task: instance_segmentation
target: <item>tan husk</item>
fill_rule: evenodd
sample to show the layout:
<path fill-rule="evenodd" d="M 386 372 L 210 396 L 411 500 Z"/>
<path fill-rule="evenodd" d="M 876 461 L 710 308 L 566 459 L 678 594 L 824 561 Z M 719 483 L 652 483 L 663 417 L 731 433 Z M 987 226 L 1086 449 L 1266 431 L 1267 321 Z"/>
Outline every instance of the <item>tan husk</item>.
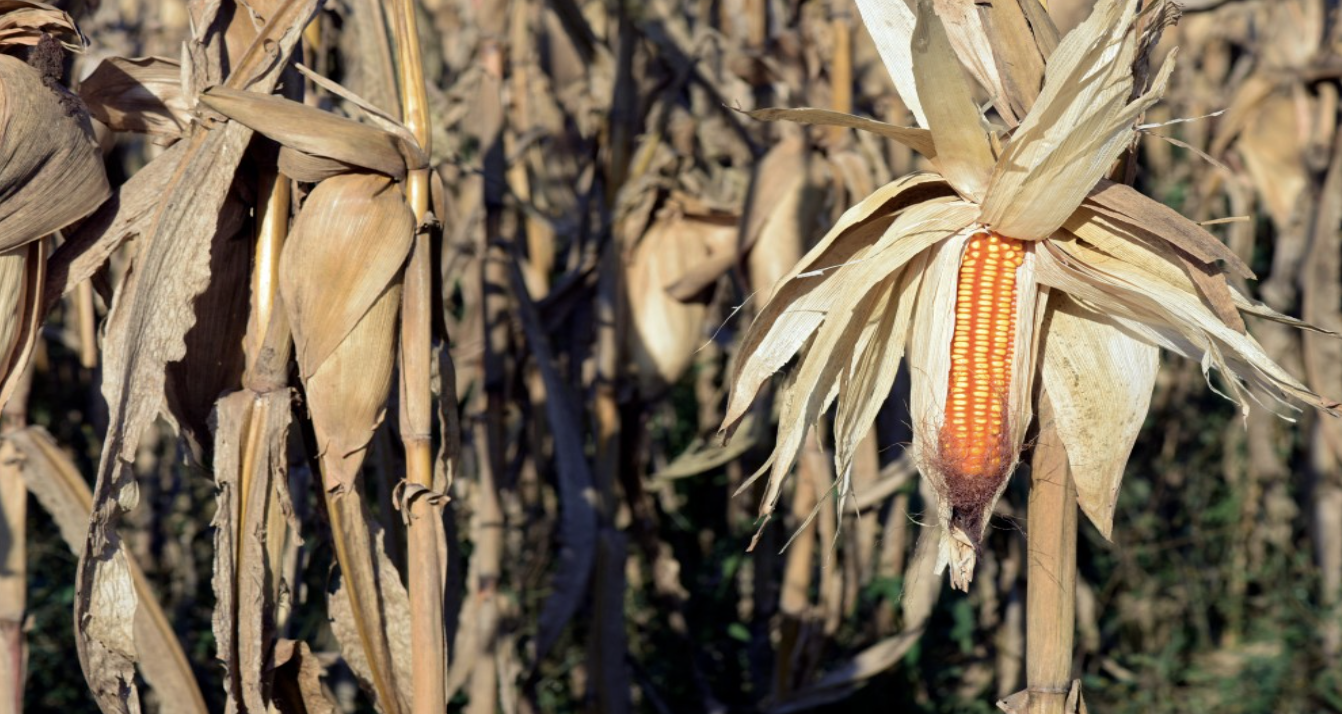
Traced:
<path fill-rule="evenodd" d="M 45 33 L 59 38 L 67 50 L 83 51 L 85 40 L 69 14 L 49 3 L 30 0 L 0 0 L 0 47 L 16 45 L 23 46 L 35 46 Z"/>
<path fill-rule="evenodd" d="M 632 328 L 627 334 L 629 355 L 636 367 L 641 391 L 649 396 L 659 394 L 677 381 L 691 363 L 695 352 L 704 340 L 703 325 L 708 307 L 700 302 L 683 302 L 672 297 L 667 289 L 676 277 L 699 265 L 712 255 L 709 247 L 715 243 L 732 241 L 737 233 L 736 225 L 697 219 L 672 212 L 655 221 L 635 248 L 628 267 L 629 305 Z"/>
<path fill-rule="evenodd" d="M 415 221 L 399 190 L 389 178 L 373 174 L 350 174 L 330 178 L 314 188 L 295 220 L 280 260 L 280 290 L 291 321 L 302 376 L 311 377 L 352 331 L 354 327 L 400 273 L 413 241 Z"/>
<path fill-rule="evenodd" d="M 405 178 L 407 169 L 423 168 L 426 164 L 427 158 L 415 143 L 401 136 L 285 98 L 235 90 L 220 86 L 211 88 L 200 95 L 200 101 L 212 109 L 249 127 L 292 150 L 365 168 L 399 179 Z"/>
<path fill-rule="evenodd" d="M 65 90 L 47 86 L 36 70 L 14 57 L 0 54 L 0 154 L 4 159 L 0 164 L 0 251 L 14 248 L 64 227 L 92 212 L 111 194 L 101 155 L 86 114 L 80 111 L 70 112 L 59 93 Z"/>
<path fill-rule="evenodd" d="M 967 79 L 955 57 L 940 18 L 933 12 L 931 0 L 918 0 L 918 21 L 912 37 L 912 60 L 919 96 L 937 152 L 935 163 L 939 172 L 966 199 L 978 202 L 983 200 L 994 158 L 993 153 Z"/>
<path fill-rule="evenodd" d="M 136 132 L 175 138 L 181 137 L 190 121 L 190 106 L 181 84 L 182 70 L 179 61 L 161 57 L 126 58 L 109 56 L 80 84 L 79 93 L 93 117 L 115 131 Z"/>

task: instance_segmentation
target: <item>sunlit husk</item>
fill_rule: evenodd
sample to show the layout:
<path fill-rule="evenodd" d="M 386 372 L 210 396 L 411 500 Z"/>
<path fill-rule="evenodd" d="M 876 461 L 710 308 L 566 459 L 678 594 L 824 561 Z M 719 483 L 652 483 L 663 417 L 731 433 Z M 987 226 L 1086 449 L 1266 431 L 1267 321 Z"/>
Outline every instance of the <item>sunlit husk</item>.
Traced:
<path fill-rule="evenodd" d="M 0 58 L 0 240 L 0 250 L 9 250 L 66 226 L 96 209 L 110 194 L 101 155 L 86 114 L 81 111 L 67 109 L 68 102 L 78 102 L 72 95 L 63 102 L 57 93 L 64 90 L 46 87 L 37 71 L 14 57 L 3 54 Z"/>
<path fill-rule="evenodd" d="M 710 244 L 734 241 L 737 226 L 672 215 L 656 220 L 634 250 L 628 273 L 629 307 L 633 329 L 628 332 L 628 351 L 636 366 L 641 391 L 649 395 L 659 394 L 678 380 L 691 363 L 695 352 L 705 339 L 703 327 L 708 307 L 700 302 L 676 300 L 666 292 L 671 281 L 711 256 Z"/>
<path fill-rule="evenodd" d="M 399 274 L 412 239 L 414 223 L 400 193 L 388 178 L 368 174 L 355 174 L 326 180 L 314 190 L 295 221 L 280 260 L 280 289 L 292 326 L 297 355 L 326 472 L 324 476 L 327 489 L 346 489 L 353 483 L 367 445 L 384 414 L 395 357 L 394 341 L 400 294 Z"/>
<path fill-rule="evenodd" d="M 1136 4 L 1125 0 L 1106 0 L 1098 4 L 1088 20 L 1067 36 L 1047 61 L 1044 89 L 997 161 L 984 201 L 981 221 L 1001 234 L 1022 240 L 1042 240 L 1060 227 L 1109 169 L 1134 136 L 1136 118 L 1161 97 L 1173 67 L 1173 52 L 1153 79 L 1151 88 L 1133 101 L 1132 63 L 1139 45 Z M 1147 12 L 1154 12 L 1166 3 L 1157 2 Z"/>
<path fill-rule="evenodd" d="M 304 377 L 311 377 L 347 337 L 372 305 L 382 297 L 403 266 L 413 240 L 414 218 L 396 185 L 386 177 L 370 174 L 347 174 L 326 180 L 313 189 L 297 218 L 281 255 L 280 286 L 285 306 L 290 315 L 298 361 Z"/>

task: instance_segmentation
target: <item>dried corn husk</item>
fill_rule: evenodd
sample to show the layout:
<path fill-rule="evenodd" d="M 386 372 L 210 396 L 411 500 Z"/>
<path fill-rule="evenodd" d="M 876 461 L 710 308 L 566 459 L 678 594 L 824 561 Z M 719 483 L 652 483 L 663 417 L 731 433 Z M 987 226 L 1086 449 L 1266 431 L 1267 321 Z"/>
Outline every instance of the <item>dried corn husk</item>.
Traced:
<path fill-rule="evenodd" d="M 628 271 L 629 308 L 633 329 L 627 332 L 629 354 L 636 368 L 641 391 L 648 396 L 659 394 L 678 380 L 691 363 L 695 352 L 704 339 L 704 322 L 708 307 L 700 302 L 678 300 L 669 294 L 668 287 L 683 273 L 697 267 L 712 256 L 711 246 L 733 243 L 737 232 L 735 224 L 692 217 L 671 212 L 655 221 L 633 251 Z"/>
<path fill-rule="evenodd" d="M 37 71 L 14 57 L 3 54 L 0 58 L 0 154 L 5 157 L 0 167 L 0 250 L 9 250 L 62 228 L 95 210 L 110 194 L 101 154 L 86 113 L 66 108 L 71 98 L 58 86 L 45 84 Z"/>
<path fill-rule="evenodd" d="M 1318 396 L 1275 364 L 1244 328 L 1241 312 L 1301 325 L 1238 294 L 1225 277 L 1252 275 L 1241 259 L 1196 224 L 1128 187 L 1102 181 L 1104 174 L 1132 137 L 1140 112 L 1159 98 L 1173 65 L 1167 60 L 1147 91 L 1134 100 L 1133 65 L 1153 44 L 1175 13 L 1161 1 L 1139 12 L 1135 0 L 1104 0 L 1048 57 L 1043 89 L 1031 106 L 1024 96 L 1012 100 L 1030 108 L 994 160 L 994 140 L 982 126 L 939 19 L 928 1 L 920 2 L 915 28 L 896 22 L 871 28 L 880 11 L 902 17 L 898 2 L 865 16 L 876 42 L 909 43 L 908 66 L 891 68 L 897 86 L 928 90 L 914 100 L 930 131 L 938 175 L 916 175 L 883 187 L 845 213 L 829 235 L 785 277 L 746 335 L 734 371 L 723 429 L 732 432 L 767 378 L 799 354 L 797 375 L 783 390 L 777 446 L 764 470 L 771 472 L 760 514 L 768 517 L 809 426 L 838 398 L 835 446 L 842 508 L 855 449 L 870 427 L 907 343 L 915 457 L 937 496 L 938 519 L 944 528 L 937 559 L 957 588 L 967 588 L 989 513 L 1006 485 L 1033 415 L 1032 395 L 1038 373 L 1058 404 L 1054 425 L 1067 452 L 1081 506 L 1104 534 L 1110 533 L 1118 482 L 1152 392 L 1156 347 L 1164 347 L 1220 372 L 1230 397 L 1247 410 L 1249 387 L 1289 405 L 1304 403 L 1336 414 L 1338 403 Z M 978 474 L 962 474 L 938 453 L 947 397 L 962 252 L 969 236 L 988 231 L 1029 243 L 1015 272 L 1013 358 L 1002 404 L 1012 464 L 987 482 Z M 882 48 L 887 64 L 903 52 Z M 908 135 L 879 130 L 904 144 Z M 965 201 L 946 198 L 950 186 Z M 786 118 L 813 119 L 807 111 Z"/>
<path fill-rule="evenodd" d="M 414 220 L 399 190 L 389 178 L 371 174 L 352 174 L 325 180 L 313 190 L 296 219 L 280 260 L 280 288 L 293 330 L 294 341 L 321 452 L 336 469 L 325 473 L 326 488 L 344 490 L 353 483 L 365 448 L 382 418 L 393 366 L 396 313 L 400 294 L 399 275 L 413 240 Z"/>
<path fill-rule="evenodd" d="M 411 137 L 377 128 L 281 97 L 215 87 L 200 95 L 201 103 L 252 128 L 289 149 L 309 156 L 326 159 L 378 172 L 403 180 L 407 171 L 427 166 L 427 158 Z"/>
<path fill-rule="evenodd" d="M 180 139 L 190 120 L 190 105 L 181 85 L 182 69 L 178 61 L 160 57 L 127 58 L 111 57 L 104 60 L 80 85 L 79 94 L 93 116 L 114 131 L 139 132 Z"/>
<path fill-rule="evenodd" d="M 0 48 L 9 45 L 35 46 L 44 34 L 58 37 L 66 48 L 73 51 L 83 51 L 85 40 L 69 14 L 55 6 L 48 3 L 31 0 L 0 0 Z"/>

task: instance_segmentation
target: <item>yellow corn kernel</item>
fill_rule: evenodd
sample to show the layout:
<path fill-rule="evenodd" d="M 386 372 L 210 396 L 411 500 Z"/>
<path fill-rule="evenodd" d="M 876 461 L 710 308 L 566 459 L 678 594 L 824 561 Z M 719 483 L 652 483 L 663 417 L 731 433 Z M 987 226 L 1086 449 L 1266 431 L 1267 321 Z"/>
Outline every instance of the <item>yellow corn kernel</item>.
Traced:
<path fill-rule="evenodd" d="M 965 476 L 998 476 L 1012 458 L 1004 450 L 1006 426 L 1003 406 L 1010 386 L 1016 324 L 1016 270 L 1024 260 L 1024 243 L 988 232 L 972 236 L 966 248 L 958 276 L 955 328 L 951 346 L 951 367 L 944 425 L 939 435 L 940 460 L 947 469 Z"/>

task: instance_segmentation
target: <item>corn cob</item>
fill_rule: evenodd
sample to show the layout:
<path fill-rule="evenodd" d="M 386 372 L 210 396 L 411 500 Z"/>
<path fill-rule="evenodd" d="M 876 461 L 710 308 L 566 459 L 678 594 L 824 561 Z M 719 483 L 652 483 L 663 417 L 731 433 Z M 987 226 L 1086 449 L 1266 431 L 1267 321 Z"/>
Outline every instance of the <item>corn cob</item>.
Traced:
<path fill-rule="evenodd" d="M 966 246 L 958 276 L 954 334 L 952 341 L 950 374 L 944 421 L 939 434 L 939 459 L 948 472 L 959 476 L 990 480 L 994 489 L 999 476 L 1015 460 L 1010 451 L 1006 413 L 1016 333 L 1017 293 L 1016 270 L 1024 261 L 1024 242 L 986 232 L 973 235 Z"/>

